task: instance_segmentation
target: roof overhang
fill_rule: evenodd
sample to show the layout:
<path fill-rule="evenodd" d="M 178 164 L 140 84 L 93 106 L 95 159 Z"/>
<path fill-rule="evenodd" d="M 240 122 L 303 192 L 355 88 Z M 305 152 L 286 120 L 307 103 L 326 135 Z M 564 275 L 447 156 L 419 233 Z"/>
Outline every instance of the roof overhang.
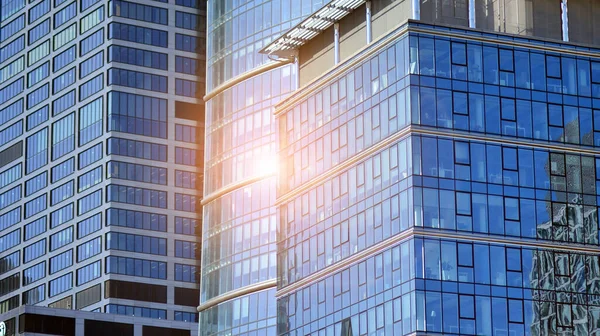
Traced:
<path fill-rule="evenodd" d="M 281 36 L 262 49 L 260 53 L 286 58 L 293 57 L 299 48 L 360 6 L 368 0 L 332 0 L 327 4 Z"/>

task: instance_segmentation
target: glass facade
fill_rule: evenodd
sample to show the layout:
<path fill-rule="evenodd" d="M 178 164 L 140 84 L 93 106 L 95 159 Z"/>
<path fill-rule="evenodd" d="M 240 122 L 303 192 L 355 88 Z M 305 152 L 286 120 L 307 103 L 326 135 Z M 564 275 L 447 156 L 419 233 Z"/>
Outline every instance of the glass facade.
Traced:
<path fill-rule="evenodd" d="M 204 112 L 202 99 L 204 89 L 206 2 L 154 1 L 89 0 L 75 1 L 47 0 L 0 0 L 0 208 L 0 315 L 21 305 L 47 306 L 168 320 L 185 329 L 197 331 L 199 286 L 201 207 Z M 152 284 L 157 292 L 171 293 L 166 298 L 148 297 L 147 293 L 134 293 L 120 296 L 110 291 L 110 281 L 135 284 Z M 182 32 L 197 45 L 194 50 L 175 50 L 171 48 Z M 178 95 L 175 82 L 193 83 L 184 96 Z M 188 154 L 183 160 L 174 159 L 179 148 Z M 191 300 L 174 294 L 182 291 L 197 300 Z M 175 201 L 185 195 L 180 205 Z"/>
<path fill-rule="evenodd" d="M 356 54 L 316 84 L 299 91 L 276 109 L 279 134 L 278 245 L 278 335 L 406 335 L 415 333 L 465 335 L 585 335 L 599 333 L 600 309 L 598 298 L 600 176 L 599 137 L 596 118 L 600 118 L 600 50 L 411 22 L 390 33 L 396 38 L 382 40 Z"/>
<path fill-rule="evenodd" d="M 326 1 L 318 0 L 304 1 L 274 0 L 230 1 L 208 1 L 207 54 L 207 91 L 212 98 L 206 102 L 206 118 L 203 225 L 202 234 L 202 261 L 200 311 L 200 335 L 272 335 L 276 333 L 276 315 L 275 284 L 277 263 L 276 246 L 276 176 L 277 131 L 273 116 L 274 106 L 288 96 L 296 87 L 297 69 L 291 64 L 278 66 L 247 77 L 246 73 L 272 61 L 257 52 L 274 38 L 298 23 L 305 17 L 323 6 Z M 183 58 L 176 61 L 176 72 L 191 73 L 197 66 Z M 176 49 L 190 49 L 195 42 L 183 34 L 176 38 Z M 187 82 L 176 83 L 179 95 L 185 96 L 188 89 Z M 226 82 L 235 83 L 223 89 L 218 86 Z M 183 163 L 187 159 L 182 151 Z"/>

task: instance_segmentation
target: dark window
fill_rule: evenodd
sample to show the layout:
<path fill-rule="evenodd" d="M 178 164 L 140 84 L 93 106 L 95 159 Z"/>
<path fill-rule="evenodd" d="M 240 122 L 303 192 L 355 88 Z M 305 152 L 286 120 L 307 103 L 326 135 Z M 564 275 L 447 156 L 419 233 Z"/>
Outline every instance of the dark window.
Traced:
<path fill-rule="evenodd" d="M 19 333 L 31 333 L 50 334 L 68 336 L 75 336 L 75 319 L 73 318 L 46 315 L 28 314 L 23 314 L 19 316 Z"/>
<path fill-rule="evenodd" d="M 176 305 L 180 305 L 193 307 L 197 307 L 199 304 L 199 289 L 191 289 L 185 288 L 175 287 L 175 297 L 174 302 Z"/>
<path fill-rule="evenodd" d="M 161 303 L 167 303 L 167 287 L 165 286 L 147 284 L 113 280 L 109 280 L 105 282 L 105 298 L 116 298 Z M 195 298 L 200 299 L 197 292 Z M 178 304 L 176 298 L 175 302 Z"/>
<path fill-rule="evenodd" d="M 110 322 L 91 320 L 85 320 L 84 325 L 84 332 L 86 336 L 98 336 L 111 335 L 130 336 L 134 336 L 134 328 L 133 324 L 118 323 L 114 322 Z"/>

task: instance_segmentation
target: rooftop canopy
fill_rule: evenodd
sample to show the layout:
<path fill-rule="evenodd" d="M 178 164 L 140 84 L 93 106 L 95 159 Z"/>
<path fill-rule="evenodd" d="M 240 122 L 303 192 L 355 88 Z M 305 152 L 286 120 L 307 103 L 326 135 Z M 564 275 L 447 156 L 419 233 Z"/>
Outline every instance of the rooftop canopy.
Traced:
<path fill-rule="evenodd" d="M 302 46 L 345 16 L 366 2 L 366 0 L 332 0 L 327 4 L 271 43 L 261 50 L 260 53 L 274 55 L 281 57 L 289 57 L 293 56 L 295 50 Z"/>

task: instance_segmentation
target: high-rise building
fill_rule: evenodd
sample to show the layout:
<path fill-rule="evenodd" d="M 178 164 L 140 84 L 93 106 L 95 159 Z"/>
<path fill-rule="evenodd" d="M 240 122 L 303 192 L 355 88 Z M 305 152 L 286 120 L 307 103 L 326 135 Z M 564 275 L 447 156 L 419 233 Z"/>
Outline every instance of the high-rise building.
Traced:
<path fill-rule="evenodd" d="M 191 0 L 79 0 L 0 0 L 0 315 L 24 305 L 32 305 L 107 313 L 162 320 L 184 329 L 197 330 L 197 308 L 199 295 L 201 206 L 204 110 L 203 106 L 206 2 Z"/>
<path fill-rule="evenodd" d="M 457 0 L 368 1 L 333 0 L 261 50 L 272 58 L 296 60 L 300 88 L 275 107 L 279 146 L 279 178 L 276 204 L 278 237 L 277 335 L 592 335 L 600 333 L 600 252 L 598 213 L 600 186 L 600 30 L 594 16 L 600 11 L 600 1 L 510 0 L 493 1 Z"/>
<path fill-rule="evenodd" d="M 207 73 L 205 160 L 204 214 L 202 236 L 202 271 L 200 307 L 200 335 L 272 335 L 276 333 L 276 291 L 277 238 L 275 198 L 276 194 L 277 131 L 273 114 L 275 105 L 297 88 L 295 67 L 287 60 L 277 60 L 257 52 L 323 5 L 324 0 L 209 0 L 207 8 Z"/>

